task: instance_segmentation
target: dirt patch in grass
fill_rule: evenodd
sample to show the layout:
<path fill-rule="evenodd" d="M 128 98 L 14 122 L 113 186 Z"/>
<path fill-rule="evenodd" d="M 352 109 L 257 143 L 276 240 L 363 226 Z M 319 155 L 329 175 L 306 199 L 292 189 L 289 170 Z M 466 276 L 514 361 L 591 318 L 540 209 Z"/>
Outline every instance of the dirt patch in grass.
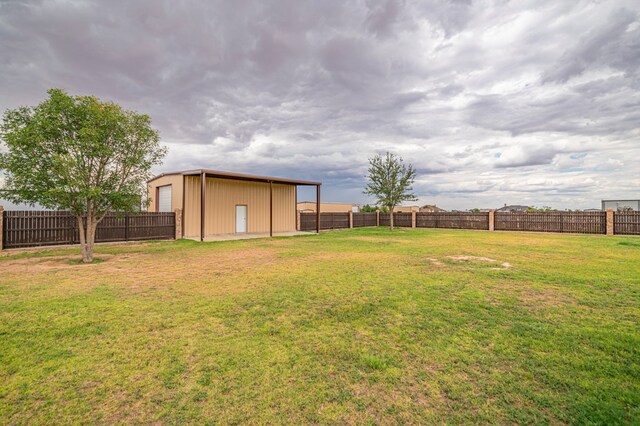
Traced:
<path fill-rule="evenodd" d="M 50 257 L 39 257 L 19 258 L 14 260 L 10 260 L 0 265 L 0 272 L 4 269 L 15 271 L 17 267 L 32 272 L 37 272 L 63 269 L 86 268 L 93 268 L 105 262 L 112 261 L 122 261 L 132 256 L 130 255 L 124 255 L 102 254 L 94 257 L 94 262 L 90 263 L 83 263 L 81 255 L 69 255 Z"/>
<path fill-rule="evenodd" d="M 446 266 L 443 262 L 436 258 L 425 258 L 429 261 L 435 266 L 444 267 Z"/>
<path fill-rule="evenodd" d="M 467 261 L 476 262 L 498 263 L 500 262 L 497 260 L 485 257 L 476 256 L 460 255 L 455 256 L 447 256 L 447 258 L 452 260 L 455 262 L 469 262 Z M 511 268 L 511 264 L 508 262 L 501 262 L 499 267 L 488 268 L 494 270 L 505 270 Z"/>
<path fill-rule="evenodd" d="M 556 290 L 555 290 L 549 288 L 536 290 L 530 289 L 525 292 L 520 292 L 517 296 L 523 306 L 530 308 L 557 307 L 572 303 L 576 303 L 576 299 Z"/>
<path fill-rule="evenodd" d="M 464 255 L 457 255 L 453 256 L 446 256 L 446 258 L 454 262 L 459 263 L 469 262 L 478 263 L 482 263 L 499 264 L 499 266 L 493 267 L 487 269 L 494 270 L 504 270 L 509 269 L 513 266 L 508 262 L 503 262 L 501 263 L 497 260 L 485 257 Z M 448 266 L 444 262 L 436 258 L 426 258 L 426 260 L 430 261 L 434 266 L 443 267 Z"/>

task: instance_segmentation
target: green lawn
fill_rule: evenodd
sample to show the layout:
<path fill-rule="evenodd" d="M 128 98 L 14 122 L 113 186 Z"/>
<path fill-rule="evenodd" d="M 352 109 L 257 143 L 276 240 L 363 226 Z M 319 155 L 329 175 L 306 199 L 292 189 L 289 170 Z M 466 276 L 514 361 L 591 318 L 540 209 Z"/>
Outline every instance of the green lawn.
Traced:
<path fill-rule="evenodd" d="M 78 265 L 76 251 L 68 249 L 2 253 L 0 257 L 0 423 L 253 423 L 361 423 L 640 424 L 640 238 L 436 230 L 395 230 L 371 228 L 299 237 L 208 243 L 185 241 L 97 247 L 98 264 Z M 476 256 L 496 260 L 454 259 L 448 256 Z"/>

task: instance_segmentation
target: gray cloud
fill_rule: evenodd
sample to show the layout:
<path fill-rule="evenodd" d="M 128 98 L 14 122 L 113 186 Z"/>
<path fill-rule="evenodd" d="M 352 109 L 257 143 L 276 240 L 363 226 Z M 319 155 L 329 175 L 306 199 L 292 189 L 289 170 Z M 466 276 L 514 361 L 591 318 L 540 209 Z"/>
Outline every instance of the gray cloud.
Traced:
<path fill-rule="evenodd" d="M 149 114 L 171 152 L 162 170 L 205 167 L 324 180 L 326 197 L 336 201 L 370 201 L 361 194 L 369 156 L 389 150 L 400 154 L 420 171 L 415 188 L 422 201 L 453 208 L 498 206 L 504 202 L 569 207 L 596 207 L 601 197 L 637 198 L 640 183 L 633 159 L 640 157 L 640 86 L 638 76 L 640 61 L 640 6 L 634 1 L 448 1 L 271 1 L 241 0 L 233 2 L 111 1 L 107 10 L 102 2 L 0 0 L 0 109 L 41 102 L 48 87 L 62 87 L 75 94 L 92 94 Z"/>

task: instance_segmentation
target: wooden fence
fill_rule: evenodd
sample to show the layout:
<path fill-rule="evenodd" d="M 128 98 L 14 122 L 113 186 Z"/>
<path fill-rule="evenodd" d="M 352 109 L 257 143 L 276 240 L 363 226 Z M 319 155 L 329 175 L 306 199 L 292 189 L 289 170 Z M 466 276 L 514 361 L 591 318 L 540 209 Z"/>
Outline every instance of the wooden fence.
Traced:
<path fill-rule="evenodd" d="M 548 232 L 569 233 L 606 234 L 606 212 L 515 212 L 513 213 L 495 213 L 495 230 L 516 231 L 525 231 Z"/>
<path fill-rule="evenodd" d="M 423 228 L 435 228 L 458 229 L 470 229 L 489 230 L 489 213 L 446 212 L 420 212 L 416 214 L 416 227 Z"/>
<path fill-rule="evenodd" d="M 618 212 L 614 213 L 614 234 L 627 235 L 640 235 L 640 211 L 630 211 L 628 212 Z"/>
<path fill-rule="evenodd" d="M 401 227 L 412 227 L 412 213 L 394 213 L 394 226 Z M 380 226 L 390 226 L 390 213 L 380 213 Z"/>
<path fill-rule="evenodd" d="M 320 230 L 336 229 L 350 228 L 349 219 L 349 213 L 335 212 L 326 212 L 320 214 Z M 316 213 L 300 213 L 300 231 L 307 231 L 316 230 Z"/>
<path fill-rule="evenodd" d="M 3 217 L 2 236 L 3 248 L 13 248 L 73 244 L 79 243 L 79 234 L 76 217 L 68 211 L 3 211 Z M 108 214 L 99 224 L 96 231 L 96 242 L 134 241 L 138 240 L 167 239 L 175 238 L 175 213 L 144 213 L 130 214 Z"/>
<path fill-rule="evenodd" d="M 483 212 L 479 213 L 461 212 L 421 212 L 415 213 L 415 226 L 413 222 L 412 213 L 394 213 L 394 225 L 401 227 L 458 229 L 520 231 L 570 233 L 601 234 L 607 234 L 607 213 L 603 211 L 593 212 L 533 212 L 495 213 Z M 376 213 L 352 213 L 353 224 L 349 225 L 349 213 L 321 213 L 321 230 L 369 226 L 376 226 Z M 614 212 L 614 216 L 612 234 L 627 235 L 640 235 L 640 212 Z M 315 230 L 315 213 L 301 213 L 301 230 Z M 388 213 L 379 213 L 379 226 L 389 226 L 390 217 Z"/>
<path fill-rule="evenodd" d="M 373 212 L 373 213 L 352 213 L 353 221 L 353 227 L 366 227 L 377 226 L 377 213 Z"/>

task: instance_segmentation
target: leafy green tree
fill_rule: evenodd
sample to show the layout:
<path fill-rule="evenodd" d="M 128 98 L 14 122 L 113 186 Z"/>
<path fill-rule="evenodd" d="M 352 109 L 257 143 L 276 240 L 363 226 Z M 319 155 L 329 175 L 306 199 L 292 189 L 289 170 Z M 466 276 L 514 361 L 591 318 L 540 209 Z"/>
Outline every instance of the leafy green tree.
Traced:
<path fill-rule="evenodd" d="M 369 204 L 365 204 L 360 210 L 362 211 L 360 212 L 369 213 L 378 211 L 376 206 L 370 206 Z"/>
<path fill-rule="evenodd" d="M 393 209 L 404 201 L 417 201 L 415 195 L 411 192 L 416 173 L 411 164 L 405 165 L 402 158 L 391 153 L 387 152 L 385 156 L 379 154 L 369 159 L 368 179 L 369 181 L 364 193 L 376 197 L 379 205 L 387 208 L 390 213 L 390 228 L 393 229 Z"/>
<path fill-rule="evenodd" d="M 0 169 L 5 173 L 5 187 L 2 192 L 4 197 L 12 201 L 33 204 L 37 203 L 47 208 L 71 210 L 77 219 L 83 262 L 92 262 L 96 228 L 108 212 L 129 212 L 139 209 L 141 190 L 150 176 L 151 167 L 161 163 L 167 149 L 160 146 L 158 132 L 152 129 L 149 116 L 123 109 L 114 103 L 102 102 L 93 96 L 71 96 L 61 89 L 51 89 L 47 99 L 35 107 L 24 107 L 5 111 L 0 129 L 4 153 L 0 153 Z"/>

